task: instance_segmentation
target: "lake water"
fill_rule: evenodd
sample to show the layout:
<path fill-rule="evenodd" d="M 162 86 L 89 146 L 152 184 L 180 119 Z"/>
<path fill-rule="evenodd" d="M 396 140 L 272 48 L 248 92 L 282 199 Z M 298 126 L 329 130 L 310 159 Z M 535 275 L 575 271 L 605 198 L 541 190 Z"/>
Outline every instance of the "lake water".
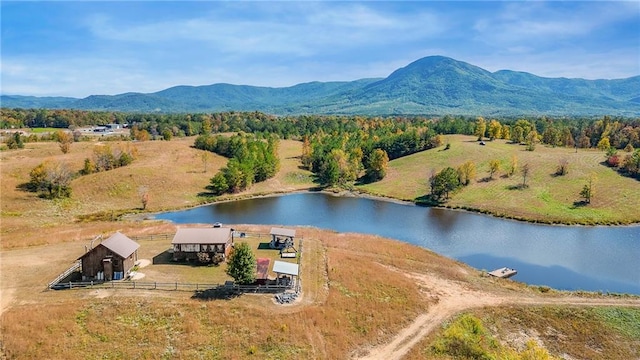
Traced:
<path fill-rule="evenodd" d="M 502 267 L 516 268 L 519 273 L 512 279 L 535 285 L 544 285 L 559 289 L 633 293 L 640 294 L 640 226 L 611 227 L 557 226 L 539 225 L 496 218 L 480 214 L 416 206 L 363 198 L 334 196 L 322 193 L 298 193 L 274 197 L 257 198 L 210 205 L 181 211 L 158 214 L 156 218 L 182 223 L 265 224 L 291 226 L 309 226 L 337 231 L 373 234 L 404 241 L 427 248 L 442 255 L 462 261 L 478 269 L 491 270 Z"/>

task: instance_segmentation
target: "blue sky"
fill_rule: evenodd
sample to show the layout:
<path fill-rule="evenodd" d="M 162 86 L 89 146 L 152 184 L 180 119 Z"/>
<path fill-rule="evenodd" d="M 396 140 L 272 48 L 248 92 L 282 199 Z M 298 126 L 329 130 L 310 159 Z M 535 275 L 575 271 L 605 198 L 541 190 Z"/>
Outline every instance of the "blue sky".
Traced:
<path fill-rule="evenodd" d="M 237 84 L 279 87 L 312 81 L 346 81 L 372 77 L 385 77 L 395 70 L 425 56 L 444 55 L 493 71 L 504 69 L 523 71 L 546 77 L 619 78 L 640 75 L 640 1 L 616 2 L 508 2 L 473 1 L 421 2 L 317 2 L 299 1 L 277 2 L 179 2 L 157 1 L 127 2 L 68 1 L 40 2 L 3 0 L 0 4 L 2 21 L 1 92 L 7 94 L 84 97 L 93 94 L 114 94 L 126 92 L 153 92 L 177 85 L 203 85 L 223 82 Z"/>

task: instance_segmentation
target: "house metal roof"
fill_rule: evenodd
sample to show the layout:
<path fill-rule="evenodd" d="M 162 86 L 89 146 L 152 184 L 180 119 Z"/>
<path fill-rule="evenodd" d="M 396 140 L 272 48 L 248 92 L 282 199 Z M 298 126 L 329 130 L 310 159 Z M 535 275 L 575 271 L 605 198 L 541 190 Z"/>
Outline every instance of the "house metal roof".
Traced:
<path fill-rule="evenodd" d="M 231 236 L 231 228 L 213 228 L 209 227 L 207 228 L 179 228 L 176 233 L 172 241 L 172 244 L 226 244 Z"/>
<path fill-rule="evenodd" d="M 272 227 L 270 233 L 271 235 L 282 236 L 291 237 L 291 238 L 295 237 L 296 230 L 295 229 L 291 229 Z"/>
<path fill-rule="evenodd" d="M 123 234 L 119 232 L 117 232 L 110 237 L 102 242 L 101 244 L 110 250 L 114 253 L 120 256 L 125 259 L 135 252 L 140 246 L 139 244 Z"/>
<path fill-rule="evenodd" d="M 281 274 L 293 275 L 298 276 L 299 268 L 297 264 L 286 262 L 278 261 L 274 261 L 273 270 L 274 273 Z"/>

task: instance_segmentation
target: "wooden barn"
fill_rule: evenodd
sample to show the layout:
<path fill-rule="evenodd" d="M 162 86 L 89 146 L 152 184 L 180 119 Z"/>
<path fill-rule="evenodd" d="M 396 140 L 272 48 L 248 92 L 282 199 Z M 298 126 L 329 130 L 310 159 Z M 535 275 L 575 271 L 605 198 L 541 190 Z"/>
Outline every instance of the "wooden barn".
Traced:
<path fill-rule="evenodd" d="M 137 251 L 140 245 L 120 232 L 117 232 L 110 237 L 88 251 L 77 260 L 81 260 L 81 271 L 83 280 L 102 280 L 106 281 L 124 279 L 126 275 L 135 264 L 137 260 Z"/>
<path fill-rule="evenodd" d="M 294 246 L 294 240 L 296 232 L 295 229 L 290 229 L 273 227 L 270 231 L 270 234 L 272 238 L 270 242 L 270 247 L 276 249 L 285 249 Z"/>
<path fill-rule="evenodd" d="M 198 260 L 198 253 L 206 253 L 212 260 L 216 254 L 223 254 L 225 258 L 229 255 L 233 241 L 233 230 L 230 228 L 221 227 L 207 228 L 179 228 L 172 241 L 173 261 L 192 260 Z"/>

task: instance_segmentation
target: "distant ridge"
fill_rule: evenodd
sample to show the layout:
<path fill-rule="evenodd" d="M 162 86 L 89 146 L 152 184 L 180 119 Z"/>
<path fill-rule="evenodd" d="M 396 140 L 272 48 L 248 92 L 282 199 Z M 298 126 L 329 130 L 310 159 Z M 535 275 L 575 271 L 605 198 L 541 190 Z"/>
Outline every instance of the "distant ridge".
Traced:
<path fill-rule="evenodd" d="M 352 114 L 375 115 L 408 114 L 505 115 L 591 115 L 640 116 L 640 76 L 610 80 L 594 80 L 540 77 L 529 73 L 506 70 L 491 72 L 468 63 L 441 56 L 428 56 L 397 70 L 384 79 L 366 79 L 344 82 L 313 82 L 278 88 L 243 85 L 219 84 L 200 86 L 177 86 L 153 93 L 127 93 L 115 95 L 92 95 L 82 99 L 65 97 L 43 97 L 4 95 L 0 97 L 2 107 L 23 108 L 77 109 L 134 112 L 190 112 L 257 111 L 280 115 L 295 114 Z"/>

